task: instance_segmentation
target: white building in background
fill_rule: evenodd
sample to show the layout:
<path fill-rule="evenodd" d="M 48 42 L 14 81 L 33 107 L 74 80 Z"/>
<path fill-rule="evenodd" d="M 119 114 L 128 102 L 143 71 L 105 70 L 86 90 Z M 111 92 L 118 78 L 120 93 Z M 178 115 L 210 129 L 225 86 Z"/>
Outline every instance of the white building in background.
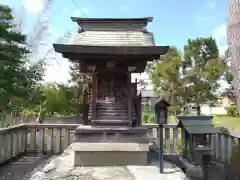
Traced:
<path fill-rule="evenodd" d="M 153 86 L 150 79 L 149 80 L 149 75 L 145 72 L 140 74 L 138 73 L 133 73 L 131 78 L 132 82 L 135 82 L 137 78 L 137 82 L 142 81 L 144 82 L 146 86 L 144 87 L 143 87 L 140 85 L 139 84 L 137 88 L 138 90 L 138 95 L 141 91 L 142 97 L 142 104 L 145 105 L 153 106 L 158 98 L 157 94 L 154 92 L 153 87 Z"/>
<path fill-rule="evenodd" d="M 143 89 L 142 88 L 139 84 L 138 86 L 138 90 L 153 90 L 153 85 L 151 84 L 151 80 L 149 79 L 149 75 L 145 72 L 143 73 L 132 73 L 131 79 L 132 83 L 133 81 L 134 83 L 137 78 L 137 82 L 142 81 L 144 81 L 146 83 L 146 87 L 147 88 Z"/>

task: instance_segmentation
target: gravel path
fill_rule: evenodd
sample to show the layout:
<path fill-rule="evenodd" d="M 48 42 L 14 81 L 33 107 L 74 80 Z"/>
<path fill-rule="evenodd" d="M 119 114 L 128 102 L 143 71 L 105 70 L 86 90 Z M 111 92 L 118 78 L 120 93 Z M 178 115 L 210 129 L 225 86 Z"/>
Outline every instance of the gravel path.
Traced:
<path fill-rule="evenodd" d="M 29 156 L 24 156 L 14 161 L 9 163 L 2 166 L 0 166 L 0 180 L 25 180 L 29 179 L 30 176 L 43 167 L 47 164 L 48 164 L 51 159 L 50 156 L 44 155 L 45 156 L 35 155 L 27 155 Z"/>

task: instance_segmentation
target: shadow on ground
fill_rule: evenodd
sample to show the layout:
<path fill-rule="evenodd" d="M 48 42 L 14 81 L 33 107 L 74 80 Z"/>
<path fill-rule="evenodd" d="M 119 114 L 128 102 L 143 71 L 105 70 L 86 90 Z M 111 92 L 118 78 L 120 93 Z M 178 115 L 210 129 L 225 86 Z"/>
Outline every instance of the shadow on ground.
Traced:
<path fill-rule="evenodd" d="M 42 168 L 43 167 L 49 162 L 51 158 L 50 157 L 52 156 L 44 155 L 39 155 L 29 154 L 29 155 L 21 157 L 13 161 L 8 163 L 1 166 L 0 167 L 0 180 L 25 180 L 29 179 L 32 174 L 37 170 Z"/>

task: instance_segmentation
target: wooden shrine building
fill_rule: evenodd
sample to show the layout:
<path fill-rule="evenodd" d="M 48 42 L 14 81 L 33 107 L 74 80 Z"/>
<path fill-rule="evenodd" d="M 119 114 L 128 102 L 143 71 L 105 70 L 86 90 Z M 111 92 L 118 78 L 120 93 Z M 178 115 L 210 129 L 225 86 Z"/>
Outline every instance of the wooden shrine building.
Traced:
<path fill-rule="evenodd" d="M 55 51 L 61 53 L 63 57 L 80 64 L 80 72 L 89 73 L 92 75 L 92 82 L 90 90 L 91 92 L 91 101 L 85 102 L 89 107 L 84 116 L 85 118 L 84 124 L 109 124 L 109 120 L 116 120 L 111 122 L 122 126 L 123 125 L 135 126 L 140 124 L 141 99 L 137 93 L 137 83 L 131 83 L 131 73 L 140 73 L 144 72 L 147 62 L 157 59 L 168 51 L 169 46 L 156 46 L 154 42 L 153 34 L 146 29 L 147 23 L 152 21 L 153 18 L 116 19 L 106 18 L 78 18 L 72 17 L 72 21 L 77 23 L 80 26 L 78 32 L 73 41 L 68 44 L 54 44 Z"/>
<path fill-rule="evenodd" d="M 149 141 L 147 135 L 148 128 L 141 126 L 141 94 L 137 94 L 137 82 L 131 83 L 131 73 L 139 73 L 144 72 L 147 62 L 157 59 L 168 51 L 169 46 L 156 46 L 154 42 L 153 34 L 146 29 L 147 23 L 152 21 L 152 18 L 119 19 L 103 18 L 99 19 L 93 18 L 73 18 L 71 19 L 79 25 L 79 29 L 77 34 L 69 44 L 54 44 L 55 51 L 61 53 L 63 57 L 80 64 L 80 72 L 91 74 L 91 84 L 88 89 L 88 94 L 91 94 L 90 98 L 86 98 L 86 92 L 84 96 L 84 109 L 83 113 L 84 121 L 84 125 L 75 129 L 75 140 L 72 146 L 75 153 L 74 158 L 74 162 L 75 166 L 84 165 L 88 166 L 97 165 L 127 165 L 132 164 L 143 165 L 147 164 L 147 153 L 149 149 Z"/>

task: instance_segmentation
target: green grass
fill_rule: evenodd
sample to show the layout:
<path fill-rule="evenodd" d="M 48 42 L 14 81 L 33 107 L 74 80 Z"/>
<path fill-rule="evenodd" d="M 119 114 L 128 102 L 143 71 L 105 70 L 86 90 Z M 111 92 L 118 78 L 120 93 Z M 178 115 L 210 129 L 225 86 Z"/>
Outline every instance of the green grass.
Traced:
<path fill-rule="evenodd" d="M 240 130 L 240 117 L 221 116 L 214 116 L 213 121 L 214 126 L 217 127 L 222 127 L 227 128 L 233 130 Z M 144 113 L 149 117 L 144 119 L 146 120 L 142 122 L 147 123 L 155 123 L 154 114 L 150 112 Z M 168 123 L 173 124 L 177 123 L 176 121 L 176 117 L 174 116 L 169 116 L 168 119 Z"/>
<path fill-rule="evenodd" d="M 213 120 L 214 125 L 217 127 L 222 127 L 234 130 L 240 130 L 240 117 L 236 117 L 224 116 L 215 116 Z"/>

